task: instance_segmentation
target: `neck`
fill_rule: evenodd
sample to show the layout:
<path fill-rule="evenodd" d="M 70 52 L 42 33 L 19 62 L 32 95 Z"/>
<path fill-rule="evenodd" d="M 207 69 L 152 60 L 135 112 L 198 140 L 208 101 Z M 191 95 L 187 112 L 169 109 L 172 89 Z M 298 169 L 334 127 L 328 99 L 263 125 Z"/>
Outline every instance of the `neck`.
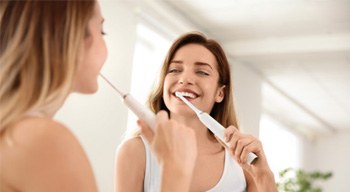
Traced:
<path fill-rule="evenodd" d="M 49 109 L 51 110 L 44 108 L 46 109 L 38 109 L 32 110 L 26 113 L 26 115 L 35 116 L 42 116 L 53 117 L 56 113 L 59 110 L 57 109 Z"/>
<path fill-rule="evenodd" d="M 62 101 L 56 101 L 53 103 L 48 104 L 50 105 L 46 105 L 34 108 L 29 112 L 29 114 L 34 113 L 40 114 L 46 116 L 53 117 L 56 113 L 63 105 L 65 100 L 60 100 Z"/>

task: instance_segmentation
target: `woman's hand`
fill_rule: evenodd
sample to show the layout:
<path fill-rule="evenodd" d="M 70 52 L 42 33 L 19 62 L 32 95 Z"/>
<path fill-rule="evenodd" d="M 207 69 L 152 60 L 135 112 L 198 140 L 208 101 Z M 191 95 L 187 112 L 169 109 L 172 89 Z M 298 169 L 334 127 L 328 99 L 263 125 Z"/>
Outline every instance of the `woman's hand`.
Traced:
<path fill-rule="evenodd" d="M 256 169 L 261 168 L 267 168 L 269 169 L 265 155 L 263 149 L 261 142 L 258 139 L 251 135 L 240 133 L 240 131 L 235 127 L 231 125 L 227 128 L 226 129 L 224 134 L 225 138 L 224 138 L 227 145 L 227 148 L 234 159 L 245 169 L 251 173 L 253 173 L 260 170 L 256 170 Z M 252 165 L 249 165 L 245 162 L 247 162 L 248 155 L 251 151 L 259 157 L 253 161 Z"/>
<path fill-rule="evenodd" d="M 161 167 L 162 167 L 162 191 L 188 191 L 190 186 L 191 181 L 194 168 L 197 155 L 197 145 L 194 131 L 190 128 L 176 122 L 176 121 L 168 119 L 168 114 L 164 111 L 160 111 L 157 115 L 157 123 L 155 133 L 143 121 L 139 120 L 138 123 L 141 129 L 141 132 L 150 144 L 153 151 L 157 157 Z"/>
<path fill-rule="evenodd" d="M 263 148 L 262 143 L 258 139 L 251 135 L 241 133 L 237 128 L 231 125 L 225 131 L 225 141 L 227 146 L 224 145 L 229 152 L 232 156 L 240 165 L 244 170 L 254 181 L 254 186 L 248 186 L 248 189 L 251 188 L 257 189 L 251 191 L 277 191 L 273 174 L 269 167 Z M 250 152 L 252 152 L 258 156 L 251 165 L 247 164 L 247 157 Z"/>

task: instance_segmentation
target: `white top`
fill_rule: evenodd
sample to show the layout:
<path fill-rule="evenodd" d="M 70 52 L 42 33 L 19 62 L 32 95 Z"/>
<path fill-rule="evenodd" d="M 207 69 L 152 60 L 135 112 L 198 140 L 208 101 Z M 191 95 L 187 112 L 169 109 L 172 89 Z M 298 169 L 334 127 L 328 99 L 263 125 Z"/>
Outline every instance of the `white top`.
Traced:
<path fill-rule="evenodd" d="M 242 192 L 246 191 L 246 182 L 244 174 L 242 169 L 239 165 L 234 159 L 230 157 L 229 153 L 225 150 L 225 159 L 224 170 L 222 175 L 218 183 L 212 188 L 207 191 L 212 192 Z M 144 182 L 144 192 L 160 192 L 160 183 L 161 182 L 160 175 L 160 169 L 156 157 L 151 153 L 151 149 L 147 141 L 142 137 L 141 137 L 145 147 L 146 155 L 146 162 Z"/>

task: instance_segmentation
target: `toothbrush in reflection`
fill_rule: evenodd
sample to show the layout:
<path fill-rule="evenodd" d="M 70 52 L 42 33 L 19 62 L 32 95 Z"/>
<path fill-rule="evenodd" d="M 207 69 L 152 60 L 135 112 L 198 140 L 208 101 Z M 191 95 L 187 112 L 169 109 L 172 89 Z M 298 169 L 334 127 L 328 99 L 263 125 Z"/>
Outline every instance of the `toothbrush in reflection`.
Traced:
<path fill-rule="evenodd" d="M 213 134 L 219 138 L 226 146 L 229 145 L 225 142 L 224 138 L 224 134 L 225 128 L 207 113 L 202 111 L 197 108 L 191 103 L 179 92 L 175 92 L 175 95 L 178 97 L 195 112 L 199 119 L 209 130 L 213 132 Z M 247 159 L 247 163 L 250 164 L 254 161 L 257 157 L 258 156 L 251 152 L 248 155 Z"/>
<path fill-rule="evenodd" d="M 153 131 L 155 130 L 156 122 L 156 117 L 154 113 L 151 110 L 140 103 L 128 93 L 124 93 L 117 88 L 104 76 L 100 73 L 100 76 L 121 96 L 123 101 L 128 108 L 139 118 L 145 121 L 150 127 Z"/>

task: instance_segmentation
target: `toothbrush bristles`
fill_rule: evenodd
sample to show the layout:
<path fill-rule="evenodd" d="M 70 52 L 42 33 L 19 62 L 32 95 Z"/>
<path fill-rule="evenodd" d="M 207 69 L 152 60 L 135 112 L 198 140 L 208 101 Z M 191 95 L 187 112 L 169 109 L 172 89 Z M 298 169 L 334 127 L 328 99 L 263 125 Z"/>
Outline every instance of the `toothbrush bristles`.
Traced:
<path fill-rule="evenodd" d="M 197 114 L 201 114 L 199 113 L 203 112 L 198 109 L 191 103 L 179 92 L 175 92 L 175 95 L 178 97 L 188 106 Z"/>
<path fill-rule="evenodd" d="M 175 95 L 178 97 L 183 96 L 180 92 L 175 92 Z"/>

